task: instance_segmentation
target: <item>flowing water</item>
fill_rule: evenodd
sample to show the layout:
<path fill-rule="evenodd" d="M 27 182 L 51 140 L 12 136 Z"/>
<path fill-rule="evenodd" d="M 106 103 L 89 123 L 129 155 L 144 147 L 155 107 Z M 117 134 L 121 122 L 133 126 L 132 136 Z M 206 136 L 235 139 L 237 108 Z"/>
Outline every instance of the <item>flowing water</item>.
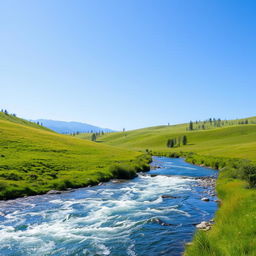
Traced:
<path fill-rule="evenodd" d="M 217 176 L 216 171 L 206 168 L 199 167 L 186 163 L 181 159 L 174 159 L 162 157 L 154 157 L 153 165 L 160 167 L 147 173 L 139 175 L 136 179 L 121 182 L 113 181 L 99 186 L 78 189 L 72 192 L 54 195 L 42 195 L 0 202 L 0 255 L 24 256 L 29 255 L 56 255 L 60 256 L 69 255 L 129 255 L 133 256 L 138 255 L 156 256 L 161 255 L 181 255 L 184 250 L 184 244 L 192 239 L 196 224 L 212 218 L 217 207 L 213 197 L 209 196 L 210 202 L 200 201 L 207 189 L 197 185 L 199 180 L 194 178 L 200 176 Z"/>

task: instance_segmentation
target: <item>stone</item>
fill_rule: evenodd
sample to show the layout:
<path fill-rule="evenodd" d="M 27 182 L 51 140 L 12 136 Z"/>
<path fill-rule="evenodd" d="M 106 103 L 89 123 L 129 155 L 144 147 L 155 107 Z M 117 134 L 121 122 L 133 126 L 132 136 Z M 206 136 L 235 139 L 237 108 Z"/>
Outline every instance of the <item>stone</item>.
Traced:
<path fill-rule="evenodd" d="M 209 198 L 204 197 L 200 200 L 208 202 L 209 200 Z"/>
<path fill-rule="evenodd" d="M 160 197 L 165 198 L 169 198 L 174 199 L 179 198 L 179 197 L 168 195 L 163 195 Z"/>
<path fill-rule="evenodd" d="M 196 229 L 197 228 L 201 230 L 207 231 L 211 229 L 211 224 L 208 222 L 204 221 L 203 220 L 200 224 L 196 225 Z"/>
<path fill-rule="evenodd" d="M 50 195 L 51 194 L 61 194 L 63 192 L 56 190 L 51 190 L 46 193 L 48 194 Z"/>

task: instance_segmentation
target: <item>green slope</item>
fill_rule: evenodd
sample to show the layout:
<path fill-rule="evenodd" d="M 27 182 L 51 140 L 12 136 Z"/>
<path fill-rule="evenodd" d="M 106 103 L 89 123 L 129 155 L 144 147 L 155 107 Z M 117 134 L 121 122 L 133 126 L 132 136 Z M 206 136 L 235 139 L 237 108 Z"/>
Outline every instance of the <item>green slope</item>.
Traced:
<path fill-rule="evenodd" d="M 136 161 L 137 156 L 142 154 L 118 148 L 73 137 L 55 133 L 37 125 L 18 118 L 1 114 L 0 125 L 0 198 L 13 198 L 19 196 L 43 193 L 51 189 L 64 189 L 68 187 L 78 187 L 90 184 L 94 184 L 118 175 L 118 173 L 109 168 L 114 164 L 130 163 L 130 160 Z"/>
<path fill-rule="evenodd" d="M 225 127 L 206 130 L 186 131 L 187 124 L 182 125 L 153 127 L 131 131 L 106 134 L 97 139 L 107 144 L 135 150 L 142 150 L 149 149 L 155 151 L 177 151 L 196 152 L 202 154 L 212 155 L 224 157 L 236 157 L 256 160 L 256 124 L 240 125 L 229 126 Z M 168 139 L 175 138 L 186 135 L 188 139 L 188 145 L 172 148 L 167 148 L 166 143 Z M 87 135 L 80 134 L 81 139 Z"/>
<path fill-rule="evenodd" d="M 27 126 L 36 128 L 45 130 L 50 131 L 51 131 L 51 130 L 43 126 L 37 124 L 33 122 L 28 121 L 13 115 L 14 114 L 6 114 L 2 112 L 0 112 L 0 121 L 3 120 L 12 122 L 17 124 L 21 124 Z"/>
<path fill-rule="evenodd" d="M 221 200 L 221 205 L 215 216 L 215 223 L 211 230 L 207 232 L 203 231 L 197 231 L 191 245 L 187 246 L 184 255 L 189 256 L 256 256 L 256 204 L 255 200 L 256 194 L 256 124 L 254 124 L 255 118 L 249 118 L 254 121 L 252 123 L 240 125 L 238 120 L 232 121 L 222 127 L 203 130 L 186 131 L 188 124 L 172 126 L 163 126 L 153 127 L 131 131 L 108 134 L 98 137 L 98 140 L 107 144 L 129 149 L 138 150 L 144 150 L 148 149 L 161 155 L 169 155 L 175 152 L 186 157 L 186 160 L 192 163 L 220 169 L 220 173 L 217 183 L 217 190 L 218 196 Z M 188 145 L 174 148 L 167 148 L 166 144 L 168 139 L 176 138 L 185 135 L 188 137 Z M 84 134 L 80 134 L 81 139 L 89 135 Z M 191 153 L 180 153 L 181 151 L 186 152 L 194 152 L 197 154 Z"/>

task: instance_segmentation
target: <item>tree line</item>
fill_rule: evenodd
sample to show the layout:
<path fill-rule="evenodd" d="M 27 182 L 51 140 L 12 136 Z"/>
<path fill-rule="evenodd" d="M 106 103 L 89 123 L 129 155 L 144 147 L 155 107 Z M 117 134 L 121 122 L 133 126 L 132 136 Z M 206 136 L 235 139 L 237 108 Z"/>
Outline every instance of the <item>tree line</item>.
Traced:
<path fill-rule="evenodd" d="M 188 141 L 187 137 L 185 134 L 184 136 L 180 136 L 176 138 L 168 139 L 167 142 L 167 147 L 171 148 L 176 147 L 180 147 L 182 145 L 187 145 Z"/>
<path fill-rule="evenodd" d="M 4 113 L 6 115 L 10 115 L 16 117 L 16 114 L 14 113 L 10 113 L 5 109 L 1 109 L 0 113 L 1 112 Z"/>
<path fill-rule="evenodd" d="M 255 120 L 250 120 L 246 119 L 242 120 L 222 120 L 219 118 L 209 118 L 209 119 L 202 121 L 190 121 L 187 128 L 185 129 L 188 131 L 199 130 L 203 130 L 208 129 L 212 127 L 220 127 L 232 125 L 252 124 L 256 124 Z"/>

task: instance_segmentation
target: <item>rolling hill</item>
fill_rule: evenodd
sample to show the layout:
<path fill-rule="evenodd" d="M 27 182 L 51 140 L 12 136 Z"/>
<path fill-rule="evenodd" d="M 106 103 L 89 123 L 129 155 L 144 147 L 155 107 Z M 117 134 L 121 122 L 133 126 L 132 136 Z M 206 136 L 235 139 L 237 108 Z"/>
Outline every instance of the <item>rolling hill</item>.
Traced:
<path fill-rule="evenodd" d="M 0 155 L 0 199 L 13 198 L 20 196 L 44 193 L 52 189 L 57 189 L 59 190 L 74 187 L 80 187 L 92 184 L 96 184 L 100 181 L 107 180 L 118 175 L 117 171 L 110 166 L 124 164 L 130 167 L 128 169 L 134 171 L 131 166 L 137 161 L 137 157 L 142 154 L 124 149 L 116 148 L 111 146 L 84 140 L 70 136 L 58 134 L 44 127 L 13 116 L 0 113 L 0 144 L 1 148 Z"/>
<path fill-rule="evenodd" d="M 98 140 L 103 142 L 106 144 L 139 151 L 148 149 L 155 151 L 174 151 L 195 152 L 200 154 L 225 157 L 235 157 L 256 160 L 256 124 L 236 124 L 221 127 L 214 127 L 210 129 L 187 131 L 188 124 L 184 124 L 171 126 L 158 126 L 124 132 L 111 133 L 98 137 Z M 188 144 L 184 146 L 169 148 L 166 145 L 168 139 L 177 138 L 182 136 L 186 135 L 188 139 Z M 79 137 L 89 139 L 89 134 L 80 134 Z M 251 120 L 255 120 L 255 118 L 251 118 Z"/>
<path fill-rule="evenodd" d="M 188 130 L 189 124 L 185 124 L 170 126 L 162 126 L 152 127 L 130 131 L 107 134 L 98 137 L 97 140 L 108 145 L 116 146 L 137 151 L 151 151 L 155 154 L 165 155 L 169 156 L 174 154 L 184 156 L 190 163 L 212 167 L 220 170 L 216 189 L 219 199 L 220 206 L 214 218 L 214 224 L 210 231 L 197 231 L 192 242 L 186 248 L 184 255 L 189 256 L 196 256 L 200 255 L 209 256 L 227 256 L 256 255 L 256 239 L 255 235 L 256 225 L 256 205 L 255 201 L 256 193 L 256 130 L 255 117 L 252 118 L 227 121 L 222 124 L 218 128 L 218 124 L 213 126 L 206 123 L 203 130 L 201 122 L 194 125 L 193 130 Z M 176 138 L 176 140 L 186 134 L 188 141 L 188 145 L 177 146 L 170 148 L 167 147 L 167 140 Z M 89 138 L 89 134 L 80 134 L 79 138 Z M 180 153 L 182 152 L 193 152 L 191 153 Z"/>

